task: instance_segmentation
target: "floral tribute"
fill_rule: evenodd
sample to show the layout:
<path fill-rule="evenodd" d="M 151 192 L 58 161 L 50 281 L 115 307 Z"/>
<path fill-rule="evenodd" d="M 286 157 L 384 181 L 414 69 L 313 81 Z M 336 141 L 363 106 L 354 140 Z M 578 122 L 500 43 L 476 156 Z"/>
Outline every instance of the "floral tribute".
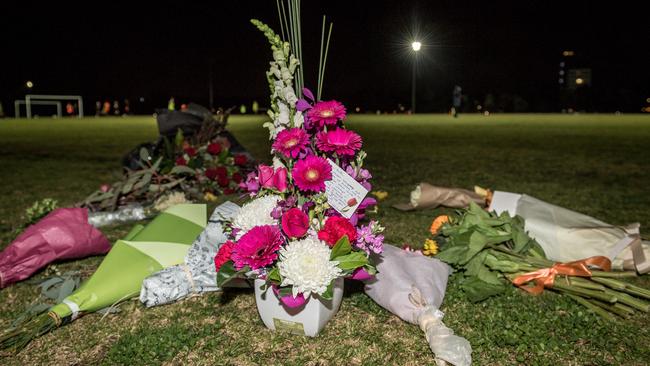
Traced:
<path fill-rule="evenodd" d="M 264 279 L 286 306 L 299 306 L 313 294 L 331 300 L 334 280 L 340 277 L 367 279 L 377 273 L 373 261 L 383 250 L 383 227 L 376 221 L 364 222 L 366 210 L 376 204 L 376 199 L 365 197 L 350 218 L 346 218 L 329 205 L 325 186 L 333 178 L 331 162 L 336 164 L 365 188 L 371 190 L 371 173 L 362 167 L 366 154 L 361 150 L 363 142 L 361 136 L 345 127 L 346 108 L 338 101 L 318 101 L 307 88 L 302 90 L 303 99 L 297 96 L 292 85 L 298 61 L 290 51 L 290 46 L 264 24 L 254 20 L 254 24 L 266 35 L 272 45 L 273 57 L 267 76 L 271 91 L 271 107 L 268 114 L 272 121 L 263 125 L 271 131 L 273 166 L 260 165 L 241 182 L 241 188 L 249 193 L 250 199 L 227 227 L 231 239 L 220 248 L 215 258 L 218 286 L 236 277 L 258 278 Z"/>

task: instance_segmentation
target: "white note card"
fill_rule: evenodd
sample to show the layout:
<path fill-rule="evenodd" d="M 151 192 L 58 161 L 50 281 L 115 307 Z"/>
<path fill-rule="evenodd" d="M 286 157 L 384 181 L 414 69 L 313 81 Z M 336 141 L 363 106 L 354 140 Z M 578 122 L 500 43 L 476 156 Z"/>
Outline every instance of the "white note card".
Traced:
<path fill-rule="evenodd" d="M 332 168 L 332 179 L 325 182 L 326 190 L 325 192 L 329 205 L 340 213 L 344 218 L 350 218 L 354 213 L 368 192 L 363 186 L 348 174 L 334 162 L 328 159 L 329 164 Z"/>

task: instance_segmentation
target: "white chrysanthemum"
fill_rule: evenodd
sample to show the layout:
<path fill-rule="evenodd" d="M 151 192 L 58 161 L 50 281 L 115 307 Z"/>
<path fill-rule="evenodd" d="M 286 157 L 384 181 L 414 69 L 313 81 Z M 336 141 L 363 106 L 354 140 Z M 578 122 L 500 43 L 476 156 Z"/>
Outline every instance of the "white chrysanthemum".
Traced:
<path fill-rule="evenodd" d="M 295 298 L 301 292 L 306 298 L 312 292 L 321 295 L 325 292 L 330 282 L 340 276 L 342 272 L 338 265 L 338 261 L 330 261 L 331 249 L 321 241 L 314 237 L 308 237 L 302 240 L 290 242 L 279 251 L 278 269 L 283 279 L 281 286 L 292 285 L 292 293 Z"/>
<path fill-rule="evenodd" d="M 418 206 L 421 195 L 421 186 L 419 185 L 411 192 L 410 197 L 410 202 L 413 207 L 417 207 Z"/>
<path fill-rule="evenodd" d="M 254 227 L 262 225 L 272 225 L 277 224 L 277 220 L 270 216 L 272 211 L 276 206 L 281 197 L 274 195 L 268 195 L 244 204 L 239 213 L 234 219 L 232 223 L 233 227 L 240 230 L 237 235 L 236 239 L 238 239 L 244 234 Z"/>

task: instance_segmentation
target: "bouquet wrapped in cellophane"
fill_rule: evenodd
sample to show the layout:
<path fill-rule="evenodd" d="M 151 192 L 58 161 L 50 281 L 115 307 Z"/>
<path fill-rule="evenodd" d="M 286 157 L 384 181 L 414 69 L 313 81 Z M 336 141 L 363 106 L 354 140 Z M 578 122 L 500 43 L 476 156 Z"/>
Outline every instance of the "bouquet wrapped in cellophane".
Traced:
<path fill-rule="evenodd" d="M 374 199 L 365 197 L 370 188 L 370 173 L 362 166 L 366 154 L 361 150 L 363 138 L 343 125 L 347 110 L 339 101 L 320 101 L 306 88 L 301 90 L 304 98 L 297 95 L 292 85 L 299 61 L 291 52 L 289 43 L 284 41 L 262 22 L 252 20 L 265 35 L 272 45 L 273 57 L 267 76 L 272 93 L 269 114 L 272 121 L 267 124 L 272 142 L 273 166 L 259 165 L 256 172 L 250 173 L 242 185 L 250 194 L 252 200 L 244 205 L 241 211 L 227 227 L 229 239 L 216 254 L 217 284 L 221 287 L 232 278 L 241 277 L 265 279 L 284 303 L 291 306 L 298 306 L 312 295 L 317 295 L 325 299 L 331 299 L 334 279 L 345 276 L 361 279 L 368 278 L 374 274 L 373 254 L 381 254 L 383 246 L 382 228 L 376 221 L 362 222 L 366 208 L 377 203 Z"/>

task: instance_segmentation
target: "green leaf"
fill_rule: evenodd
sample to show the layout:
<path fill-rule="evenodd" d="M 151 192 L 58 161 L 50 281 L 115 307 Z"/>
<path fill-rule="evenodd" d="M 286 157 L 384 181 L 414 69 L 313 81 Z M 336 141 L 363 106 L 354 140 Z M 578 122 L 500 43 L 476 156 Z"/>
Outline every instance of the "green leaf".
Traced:
<path fill-rule="evenodd" d="M 459 264 L 464 264 L 468 262 L 478 253 L 485 248 L 488 243 L 487 237 L 478 231 L 474 231 L 471 235 L 469 240 L 468 249 L 463 259 Z"/>
<path fill-rule="evenodd" d="M 197 172 L 195 170 L 187 166 L 181 165 L 176 165 L 171 169 L 170 174 L 188 174 L 193 175 Z"/>
<path fill-rule="evenodd" d="M 336 280 L 332 280 L 328 286 L 326 290 L 321 296 L 323 299 L 327 300 L 331 300 L 333 297 L 333 291 L 334 281 Z"/>
<path fill-rule="evenodd" d="M 493 296 L 498 295 L 504 292 L 507 287 L 502 283 L 498 285 L 494 284 L 487 283 L 475 277 L 471 277 L 466 280 L 461 286 L 464 291 L 468 297 L 470 301 L 474 302 L 478 302 L 486 299 Z"/>
<path fill-rule="evenodd" d="M 467 248 L 463 246 L 448 246 L 448 247 L 435 256 L 436 258 L 448 264 L 453 265 L 457 265 L 465 256 Z"/>
<path fill-rule="evenodd" d="M 268 281 L 271 281 L 279 283 L 283 282 L 281 276 L 277 267 L 273 267 L 268 273 L 267 278 Z"/>
<path fill-rule="evenodd" d="M 288 296 L 292 296 L 293 298 L 292 286 L 288 286 L 286 287 L 279 287 L 278 290 L 278 295 L 280 298 Z"/>
<path fill-rule="evenodd" d="M 352 270 L 365 265 L 368 263 L 365 253 L 359 252 L 352 252 L 352 253 L 334 258 L 333 260 L 339 262 L 338 267 L 343 270 Z"/>
<path fill-rule="evenodd" d="M 471 276 L 478 276 L 481 269 L 486 267 L 485 265 L 485 261 L 489 251 L 483 251 L 483 252 L 475 256 L 467 263 L 465 267 L 466 271 L 466 275 Z"/>
<path fill-rule="evenodd" d="M 344 235 L 343 237 L 339 239 L 331 251 L 330 260 L 332 260 L 337 257 L 345 255 L 351 252 L 352 248 L 351 246 L 347 235 Z"/>
<path fill-rule="evenodd" d="M 246 266 L 237 272 L 232 261 L 228 261 L 222 265 L 217 273 L 217 286 L 222 289 L 227 283 L 241 275 L 251 270 L 248 266 Z"/>
<path fill-rule="evenodd" d="M 139 152 L 139 156 L 142 161 L 147 162 L 149 161 L 151 157 L 149 151 L 144 147 L 142 147 Z"/>

